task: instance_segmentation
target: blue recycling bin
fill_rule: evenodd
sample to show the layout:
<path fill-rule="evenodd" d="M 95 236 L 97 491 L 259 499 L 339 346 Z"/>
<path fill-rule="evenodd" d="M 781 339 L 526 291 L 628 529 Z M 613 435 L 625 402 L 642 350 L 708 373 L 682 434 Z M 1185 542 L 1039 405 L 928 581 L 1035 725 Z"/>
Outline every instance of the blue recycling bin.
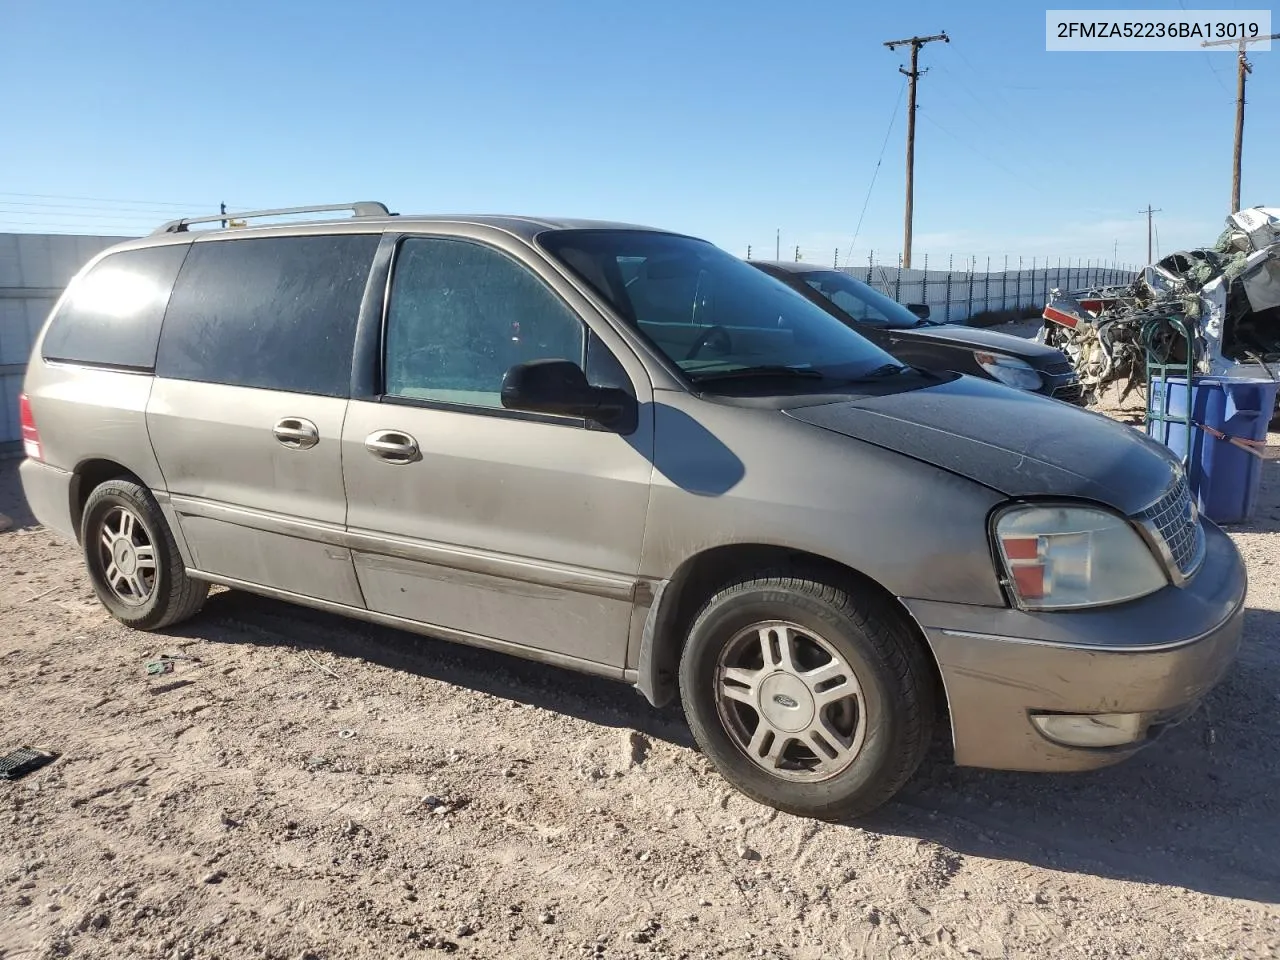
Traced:
<path fill-rule="evenodd" d="M 1216 438 L 1194 424 L 1210 426 L 1231 437 L 1265 441 L 1269 423 L 1275 411 L 1279 383 L 1271 380 L 1201 376 L 1193 377 L 1189 389 L 1187 377 L 1152 377 L 1150 408 L 1171 417 L 1185 417 L 1190 403 L 1192 427 L 1189 461 L 1186 465 L 1189 485 L 1202 513 L 1217 524 L 1247 521 L 1255 507 L 1261 479 L 1263 460 L 1225 440 Z M 1187 453 L 1187 425 L 1148 418 L 1147 433 L 1173 450 L 1180 459 Z"/>

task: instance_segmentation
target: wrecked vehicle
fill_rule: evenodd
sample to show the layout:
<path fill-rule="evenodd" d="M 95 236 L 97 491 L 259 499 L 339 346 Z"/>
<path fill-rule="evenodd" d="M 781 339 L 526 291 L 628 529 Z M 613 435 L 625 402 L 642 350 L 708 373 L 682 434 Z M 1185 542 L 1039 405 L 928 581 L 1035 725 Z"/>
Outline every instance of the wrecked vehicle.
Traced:
<path fill-rule="evenodd" d="M 1124 760 L 1189 713 L 1231 666 L 1241 636 L 1247 571 L 1230 538 L 1196 511 L 1182 467 L 1167 448 L 1116 421 L 996 382 L 906 366 L 797 292 L 708 242 L 662 230 L 593 221 L 473 216 L 400 217 L 369 201 L 236 214 L 248 228 L 192 230 L 224 215 L 179 220 L 102 253 L 74 279 L 35 341 L 19 405 L 25 497 L 39 522 L 81 545 L 89 583 L 109 614 L 137 630 L 166 630 L 196 615 L 213 584 L 631 683 L 657 708 L 678 697 L 703 755 L 744 795 L 796 814 L 836 819 L 866 813 L 896 794 L 928 754 L 935 725 L 947 727 L 958 764 L 1025 771 L 1084 770 Z M 270 223 L 273 217 L 352 212 L 350 218 Z"/>
<path fill-rule="evenodd" d="M 1144 389 L 1147 358 L 1160 363 L 1183 363 L 1190 349 L 1193 372 L 1206 375 L 1276 379 L 1280 372 L 1280 208 L 1257 207 L 1232 213 L 1223 232 L 1213 247 L 1176 252 L 1145 268 L 1130 285 L 1066 293 L 1053 289 L 1036 341 L 1062 349 L 1076 368 L 1088 401 L 1109 385 L 1123 382 L 1121 400 L 1136 388 Z"/>

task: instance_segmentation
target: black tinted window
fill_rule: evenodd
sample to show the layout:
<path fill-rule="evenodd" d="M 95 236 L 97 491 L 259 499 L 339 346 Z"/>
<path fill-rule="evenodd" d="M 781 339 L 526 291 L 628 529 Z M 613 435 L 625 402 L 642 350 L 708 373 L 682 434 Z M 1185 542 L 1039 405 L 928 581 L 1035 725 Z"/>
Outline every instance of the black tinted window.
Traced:
<path fill-rule="evenodd" d="M 386 391 L 387 395 L 501 408 L 500 393 L 504 375 L 511 366 L 528 360 L 554 358 L 584 362 L 584 326 L 574 313 L 527 268 L 502 253 L 479 244 L 459 240 L 414 238 L 403 241 L 395 266 L 386 330 Z"/>
<path fill-rule="evenodd" d="M 372 258 L 379 240 L 377 235 L 308 236 L 196 242 L 177 280 L 165 320 L 155 369 L 159 376 L 331 396 L 348 395 L 355 325 Z"/>
<path fill-rule="evenodd" d="M 107 256 L 76 281 L 44 336 L 42 355 L 47 359 L 146 369 L 154 367 L 161 322 L 174 282 L 189 247 L 183 244 L 124 251 Z"/>

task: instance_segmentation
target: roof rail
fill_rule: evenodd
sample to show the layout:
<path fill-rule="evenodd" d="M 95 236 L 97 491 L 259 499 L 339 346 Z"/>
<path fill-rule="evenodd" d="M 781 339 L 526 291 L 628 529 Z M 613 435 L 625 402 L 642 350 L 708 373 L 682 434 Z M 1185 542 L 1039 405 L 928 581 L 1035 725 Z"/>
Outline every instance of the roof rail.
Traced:
<path fill-rule="evenodd" d="M 306 213 L 316 213 L 334 211 L 351 211 L 354 217 L 382 217 L 393 216 L 385 204 L 375 201 L 363 201 L 354 203 L 296 207 L 237 212 L 223 212 L 214 215 L 184 218 L 166 222 L 154 231 L 153 235 L 158 234 L 186 232 L 189 225 L 202 223 L 221 222 Z"/>

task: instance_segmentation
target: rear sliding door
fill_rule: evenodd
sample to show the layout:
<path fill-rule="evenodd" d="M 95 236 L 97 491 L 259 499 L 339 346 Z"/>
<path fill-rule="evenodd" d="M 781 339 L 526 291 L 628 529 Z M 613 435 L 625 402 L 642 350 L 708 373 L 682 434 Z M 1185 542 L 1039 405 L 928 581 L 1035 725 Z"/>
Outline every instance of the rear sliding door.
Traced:
<path fill-rule="evenodd" d="M 252 237 L 195 241 L 180 272 L 164 319 L 156 362 L 156 378 L 147 409 L 147 424 L 166 487 L 197 570 L 218 578 L 363 607 L 349 551 L 343 543 L 346 505 L 342 471 L 341 432 L 349 395 L 356 322 L 379 235 L 346 233 L 337 235 Z"/>

